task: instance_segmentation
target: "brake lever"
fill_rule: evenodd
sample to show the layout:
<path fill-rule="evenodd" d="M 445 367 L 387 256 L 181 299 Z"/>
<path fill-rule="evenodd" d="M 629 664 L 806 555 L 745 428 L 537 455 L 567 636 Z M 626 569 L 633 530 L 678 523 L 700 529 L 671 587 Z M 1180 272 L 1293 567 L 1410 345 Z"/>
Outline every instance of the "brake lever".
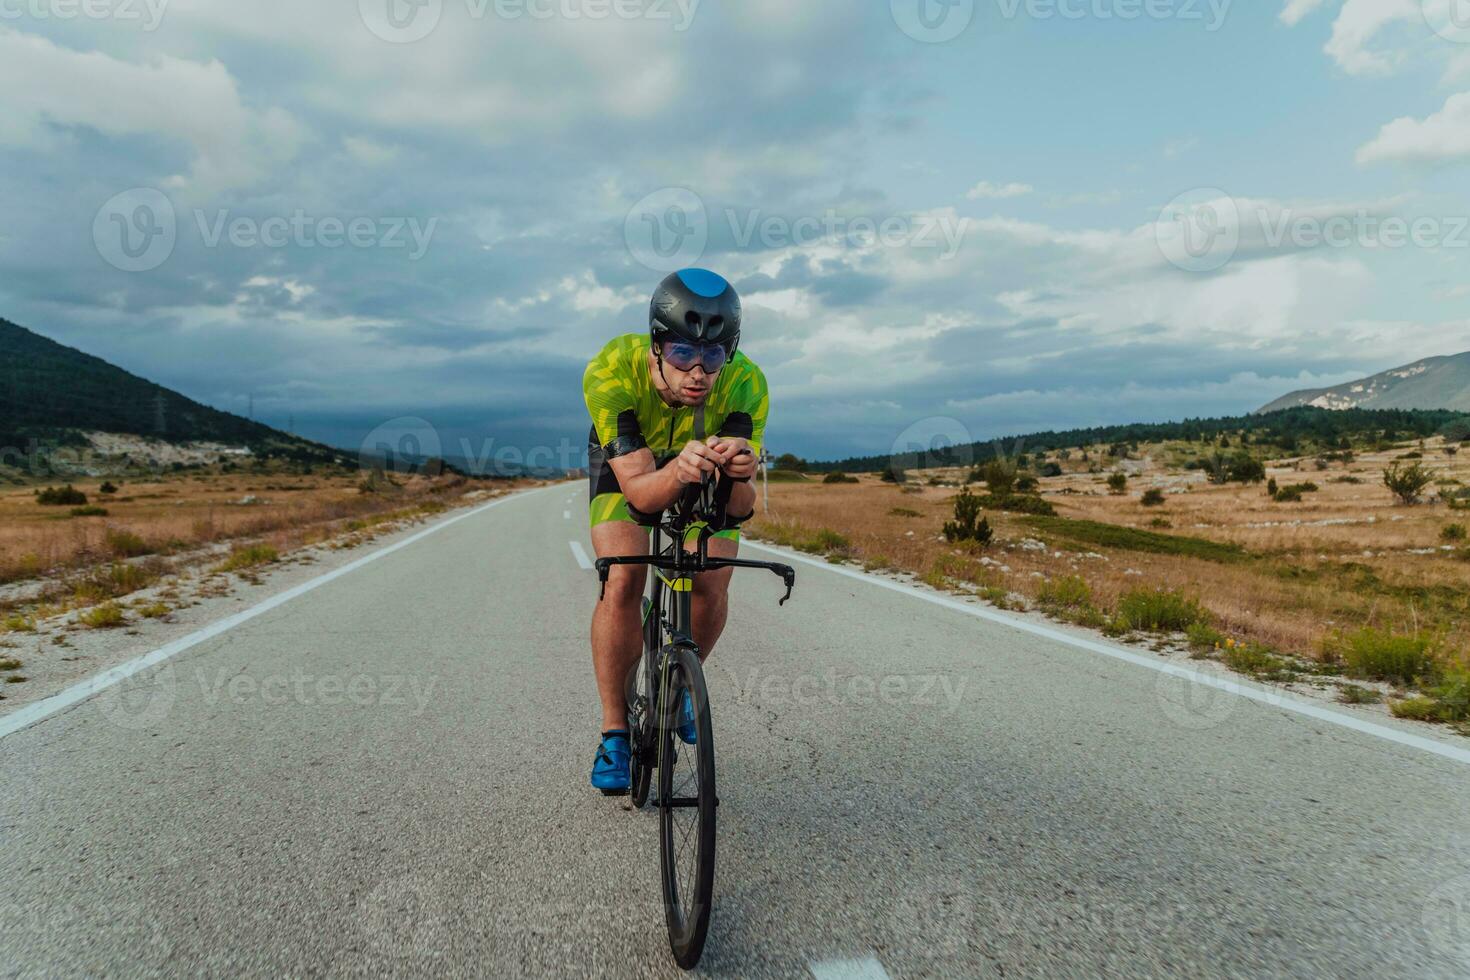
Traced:
<path fill-rule="evenodd" d="M 605 598 L 606 586 L 609 578 L 610 564 L 606 559 L 596 559 L 595 566 L 598 572 L 600 581 L 599 603 Z"/>
<path fill-rule="evenodd" d="M 794 586 L 796 576 L 794 570 L 790 568 L 785 568 L 782 573 L 783 580 L 786 586 L 786 594 L 778 601 L 778 606 L 784 606 L 785 602 L 791 598 Z"/>

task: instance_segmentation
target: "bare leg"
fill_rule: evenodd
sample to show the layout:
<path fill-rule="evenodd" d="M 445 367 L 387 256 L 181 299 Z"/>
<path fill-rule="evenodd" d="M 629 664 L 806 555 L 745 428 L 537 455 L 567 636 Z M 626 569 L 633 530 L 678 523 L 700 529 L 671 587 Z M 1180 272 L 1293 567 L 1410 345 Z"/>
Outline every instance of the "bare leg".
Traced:
<path fill-rule="evenodd" d="M 695 577 L 692 600 L 693 638 L 700 650 L 702 661 L 710 656 L 726 625 L 728 613 L 728 589 L 734 570 L 727 568 L 700 574 Z M 708 543 L 708 554 L 712 557 L 734 558 L 738 553 L 738 542 L 726 539 L 712 538 Z"/>
<path fill-rule="evenodd" d="M 602 708 L 602 730 L 627 728 L 625 684 L 627 676 L 637 663 L 642 653 L 641 604 L 647 573 L 644 566 L 616 566 L 611 569 L 604 598 L 596 605 L 592 619 L 591 638 L 593 662 Z M 644 529 L 628 521 L 613 521 L 597 525 L 591 529 L 591 540 L 597 557 L 641 555 L 648 553 L 648 536 Z"/>

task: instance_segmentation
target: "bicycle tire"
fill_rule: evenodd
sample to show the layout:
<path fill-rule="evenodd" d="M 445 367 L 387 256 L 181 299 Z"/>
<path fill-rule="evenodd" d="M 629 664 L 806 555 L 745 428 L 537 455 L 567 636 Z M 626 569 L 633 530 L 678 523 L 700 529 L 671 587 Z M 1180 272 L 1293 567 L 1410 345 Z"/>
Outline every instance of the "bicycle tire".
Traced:
<path fill-rule="evenodd" d="M 666 682 L 661 681 L 658 739 L 660 850 L 661 877 L 671 952 L 680 967 L 687 970 L 697 965 L 704 949 L 712 911 L 717 809 L 714 754 L 707 688 L 697 652 L 692 647 L 680 645 L 669 649 Z M 677 711 L 670 707 L 673 698 L 687 685 L 695 707 L 695 745 L 687 745 L 675 735 Z M 683 753 L 692 753 L 697 784 L 692 795 L 675 797 L 674 793 L 687 793 L 690 787 L 683 781 L 675 783 L 677 762 Z M 681 814 L 692 814 L 694 825 L 685 829 Z M 684 875 L 681 859 L 693 856 L 693 862 Z"/>

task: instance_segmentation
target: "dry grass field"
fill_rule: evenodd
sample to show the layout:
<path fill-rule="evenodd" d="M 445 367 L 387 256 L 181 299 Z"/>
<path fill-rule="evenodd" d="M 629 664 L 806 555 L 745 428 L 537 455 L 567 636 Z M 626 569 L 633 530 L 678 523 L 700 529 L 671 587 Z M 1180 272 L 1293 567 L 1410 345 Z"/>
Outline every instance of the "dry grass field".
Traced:
<path fill-rule="evenodd" d="M 96 479 L 73 484 L 86 501 L 47 506 L 37 498 L 38 486 L 0 491 L 0 633 L 33 631 L 39 621 L 78 610 L 92 610 L 90 626 L 108 626 L 107 606 L 184 568 L 204 565 L 226 571 L 247 572 L 304 546 L 325 542 L 351 548 L 390 528 L 532 481 L 474 481 L 451 475 L 363 474 L 345 467 L 308 472 L 285 464 L 244 468 L 207 467 L 125 481 Z"/>
<path fill-rule="evenodd" d="M 1039 495 L 1056 509 L 1055 517 L 983 511 L 995 534 L 989 544 L 947 541 L 942 532 L 970 470 L 914 470 L 902 487 L 865 473 L 856 484 L 828 484 L 821 477 L 771 484 L 771 511 L 752 524 L 752 533 L 839 561 L 910 571 L 939 588 L 979 595 L 1002 606 L 1035 609 L 1119 635 L 1140 635 L 1139 621 L 1166 633 L 1187 629 L 1200 654 L 1259 677 L 1278 679 L 1308 672 L 1379 682 L 1401 716 L 1464 722 L 1470 690 L 1470 513 L 1439 497 L 1470 482 L 1470 452 L 1460 455 L 1437 440 L 1323 464 L 1312 458 L 1268 461 L 1267 474 L 1281 486 L 1314 483 L 1299 502 L 1276 502 L 1261 483 L 1215 485 L 1202 470 L 1185 470 L 1177 445 L 1142 445 L 1125 460 L 1108 458 L 1106 446 L 1052 460 L 1063 474 L 1039 479 Z M 1436 478 L 1419 505 L 1400 504 L 1382 481 L 1384 469 L 1415 451 Z M 1126 491 L 1110 491 L 1107 477 L 1127 471 Z M 1177 616 L 1148 610 L 1162 599 L 1184 610 Z M 1162 492 L 1162 503 L 1144 505 L 1149 489 Z"/>

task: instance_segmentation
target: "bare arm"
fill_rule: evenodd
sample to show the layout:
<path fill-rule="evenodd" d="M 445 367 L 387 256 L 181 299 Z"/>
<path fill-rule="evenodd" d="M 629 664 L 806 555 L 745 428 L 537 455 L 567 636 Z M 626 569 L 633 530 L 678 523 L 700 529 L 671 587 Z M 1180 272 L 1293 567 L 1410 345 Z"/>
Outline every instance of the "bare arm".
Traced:
<path fill-rule="evenodd" d="M 707 444 L 691 440 L 676 459 L 662 469 L 657 469 L 654 454 L 646 447 L 609 461 L 625 497 L 634 509 L 647 514 L 657 514 L 671 506 L 678 500 L 686 485 L 700 482 L 705 475 L 713 473 L 722 459 L 714 446 L 718 439 L 711 437 Z"/>

